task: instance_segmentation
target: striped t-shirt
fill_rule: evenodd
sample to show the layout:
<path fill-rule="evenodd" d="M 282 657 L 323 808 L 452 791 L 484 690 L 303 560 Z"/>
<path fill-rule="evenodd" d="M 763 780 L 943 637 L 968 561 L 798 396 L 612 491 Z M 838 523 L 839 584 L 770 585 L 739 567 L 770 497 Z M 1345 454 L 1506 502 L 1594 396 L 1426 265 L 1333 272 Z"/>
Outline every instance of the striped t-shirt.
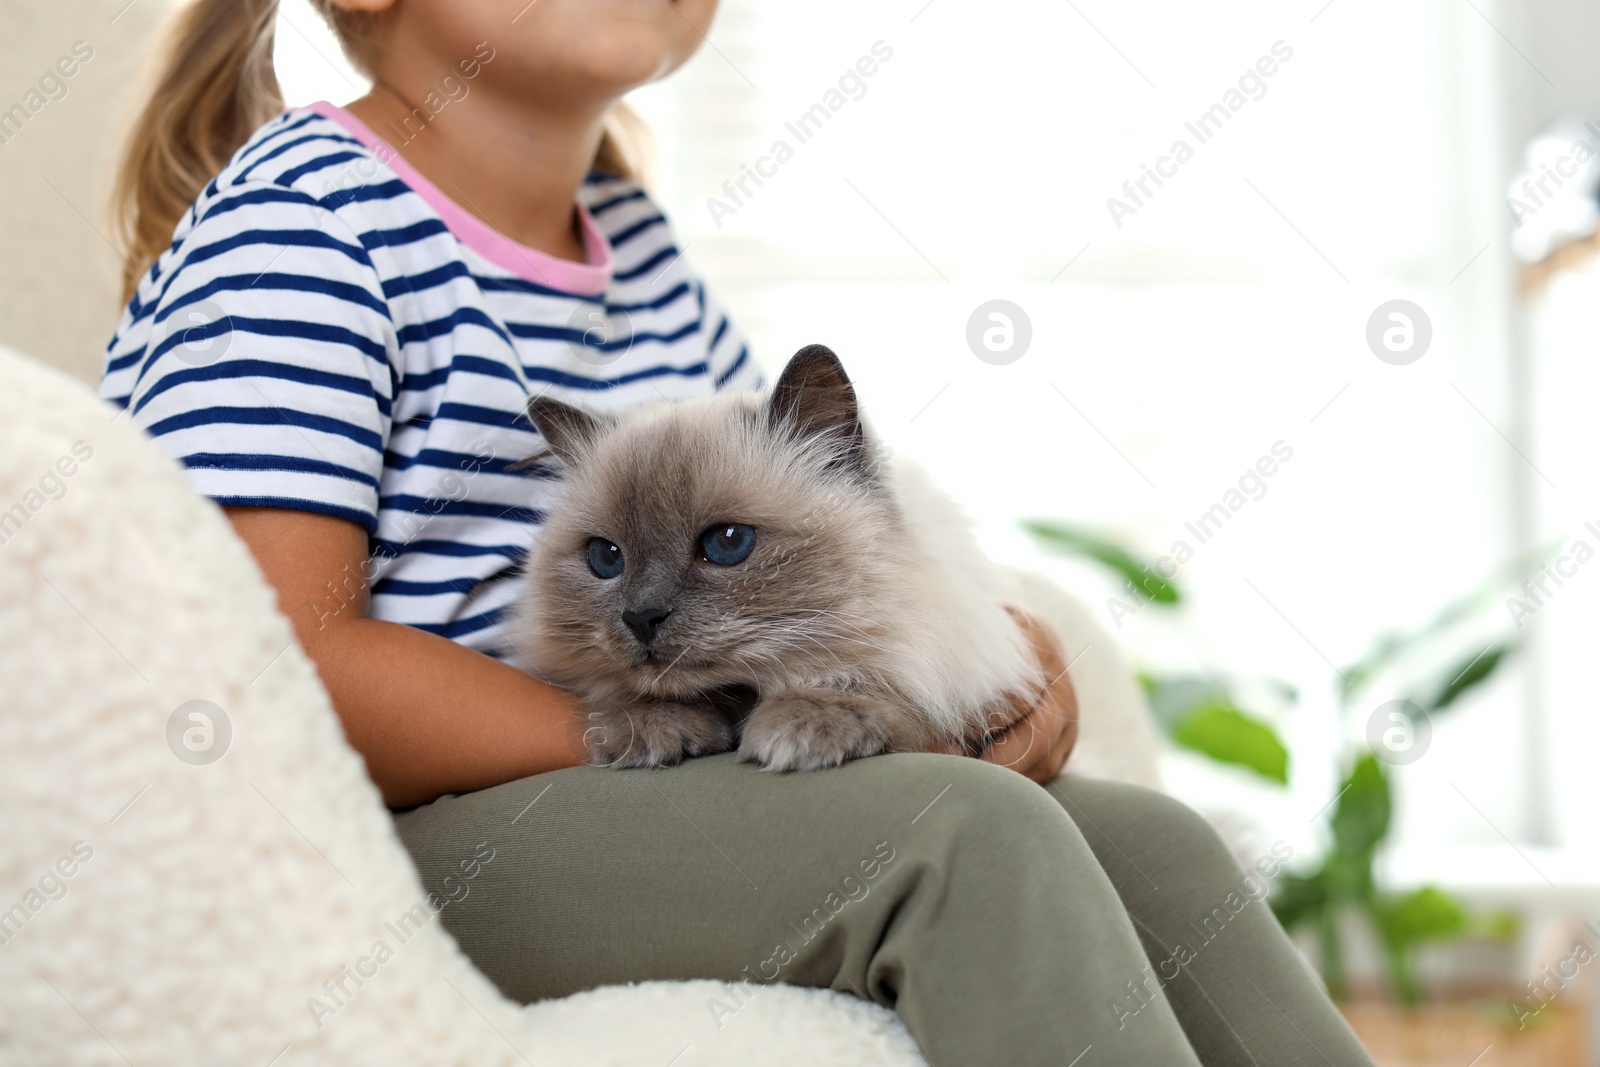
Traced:
<path fill-rule="evenodd" d="M 326 103 L 287 112 L 260 128 L 200 196 L 128 305 L 111 344 L 100 390 L 185 466 L 192 486 L 223 505 L 292 509 L 341 517 L 367 530 L 372 557 L 364 574 L 336 578 L 320 611 L 340 611 L 363 578 L 371 585 L 370 617 L 408 624 L 499 657 L 510 651 L 497 619 L 517 594 L 517 575 L 556 487 L 546 472 L 509 469 L 540 445 L 523 411 L 530 395 L 541 391 L 597 409 L 758 385 L 746 347 L 682 257 L 662 213 L 634 182 L 594 174 L 580 189 L 578 210 L 587 262 L 568 262 L 511 242 L 435 186 L 349 113 Z"/>

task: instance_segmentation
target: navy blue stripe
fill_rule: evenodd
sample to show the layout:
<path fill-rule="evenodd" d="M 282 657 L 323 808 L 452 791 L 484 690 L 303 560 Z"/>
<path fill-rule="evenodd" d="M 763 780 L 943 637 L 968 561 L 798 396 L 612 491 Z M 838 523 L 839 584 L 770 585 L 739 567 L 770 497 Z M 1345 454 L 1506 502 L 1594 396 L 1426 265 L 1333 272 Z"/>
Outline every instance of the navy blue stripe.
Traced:
<path fill-rule="evenodd" d="M 457 579 L 431 582 L 423 582 L 384 578 L 380 579 L 371 586 L 371 595 L 376 596 L 382 595 L 403 596 L 433 596 L 447 594 L 469 597 L 477 586 L 481 584 L 480 580 L 465 577 Z"/>
<path fill-rule="evenodd" d="M 270 186 L 251 189 L 221 197 L 208 204 L 205 212 L 197 221 L 204 221 L 223 216 L 241 207 L 264 203 L 294 203 L 305 207 L 310 211 L 316 209 L 326 210 L 318 201 L 303 193 L 286 187 Z"/>
<path fill-rule="evenodd" d="M 667 292 L 650 300 L 629 304 L 619 304 L 606 303 L 607 312 L 614 311 L 633 312 L 649 310 L 658 310 L 679 300 L 684 296 L 689 294 L 691 287 L 689 282 L 681 282 Z"/>
<path fill-rule="evenodd" d="M 749 353 L 747 346 L 741 346 L 739 353 L 731 365 L 714 379 L 714 387 L 719 391 L 724 388 L 728 381 L 748 362 Z"/>
<path fill-rule="evenodd" d="M 492 277 L 473 274 L 473 279 L 481 289 L 488 291 L 520 293 L 551 296 L 571 300 L 595 300 L 594 295 L 586 293 L 577 293 L 534 282 L 524 278 L 514 276 L 504 277 Z"/>
<path fill-rule="evenodd" d="M 385 230 L 369 230 L 358 235 L 364 247 L 369 249 L 401 246 L 418 242 L 439 235 L 452 233 L 441 219 L 436 217 L 422 220 L 406 226 Z"/>
<path fill-rule="evenodd" d="M 480 473 L 527 478 L 533 476 L 532 470 L 511 470 L 512 465 L 519 462 L 521 457 L 505 458 L 492 455 L 484 457 L 475 454 L 432 448 L 424 448 L 414 455 L 408 456 L 389 450 L 384 456 L 385 468 L 401 471 L 419 467 L 444 470 L 457 471 L 468 477 Z"/>
<path fill-rule="evenodd" d="M 384 281 L 384 296 L 391 298 L 403 293 L 415 293 L 458 278 L 469 277 L 483 290 L 522 293 L 536 291 L 547 296 L 590 302 L 598 302 L 594 296 L 581 296 L 526 282 L 519 278 L 487 278 L 469 273 L 465 264 L 457 261 L 422 274 Z M 691 286 L 689 282 L 681 282 L 655 298 L 628 304 L 604 304 L 607 312 L 650 312 L 674 304 L 690 294 Z M 479 322 L 500 334 L 509 345 L 510 340 L 493 322 Z M 421 336 L 431 336 L 448 331 L 448 326 L 443 326 Z M 423 325 L 432 326 L 451 320 L 436 320 Z M 418 330 L 418 326 L 408 326 L 407 330 Z M 513 281 L 516 285 L 503 285 Z"/>
<path fill-rule="evenodd" d="M 513 336 L 524 339 L 551 340 L 562 341 L 600 352 L 625 351 L 638 343 L 653 343 L 672 344 L 697 332 L 702 322 L 697 318 L 670 333 L 643 332 L 596 343 L 587 342 L 582 331 L 564 326 L 551 326 L 543 324 L 508 323 L 507 326 Z"/>
<path fill-rule="evenodd" d="M 395 510 L 431 517 L 465 517 L 499 519 L 527 524 L 541 520 L 540 512 L 524 506 L 466 499 L 457 500 L 446 497 L 426 497 L 413 494 L 400 493 L 380 497 L 379 512 Z"/>
<path fill-rule="evenodd" d="M 253 154 L 267 147 L 276 138 L 301 128 L 322 117 L 313 112 L 291 122 L 287 121 L 289 113 L 285 112 L 273 123 L 264 128 L 257 134 L 253 144 L 249 144 L 236 156 L 235 165 L 248 165 Z"/>
<path fill-rule="evenodd" d="M 375 516 L 363 511 L 323 501 L 288 497 L 232 495 L 214 495 L 210 498 L 221 507 L 267 508 L 323 514 L 349 521 L 363 528 L 370 536 L 377 529 L 377 521 Z"/>
<path fill-rule="evenodd" d="M 456 640 L 496 625 L 505 609 L 499 608 L 482 614 L 441 624 L 412 623 L 408 624 L 423 631 Z"/>
<path fill-rule="evenodd" d="M 613 271 L 613 282 L 623 282 L 633 280 L 649 272 L 664 261 L 679 255 L 679 251 L 675 245 L 669 244 L 634 267 L 626 270 Z"/>
<path fill-rule="evenodd" d="M 153 319 L 154 323 L 164 322 L 175 310 L 224 292 L 267 291 L 286 291 L 310 293 L 327 296 L 371 310 L 386 318 L 391 317 L 388 305 L 361 286 L 322 277 L 278 272 L 221 276 L 162 306 Z"/>
<path fill-rule="evenodd" d="M 708 351 L 714 352 L 729 328 L 731 319 L 724 315 L 708 346 Z"/>
<path fill-rule="evenodd" d="M 503 360 L 457 354 L 448 365 L 437 367 L 424 373 L 408 372 L 402 380 L 402 390 L 406 392 L 422 392 L 442 385 L 456 372 L 477 374 L 520 384 L 521 380 L 514 367 Z"/>
<path fill-rule="evenodd" d="M 154 399 L 170 389 L 186 384 L 244 378 L 258 378 L 289 381 L 337 390 L 374 401 L 381 415 L 388 417 L 391 405 L 390 400 L 375 390 L 370 379 L 351 375 L 345 375 L 271 360 L 231 359 L 209 365 L 168 372 L 160 377 L 134 406 L 132 413 L 136 415 Z"/>
<path fill-rule="evenodd" d="M 694 377 L 708 373 L 708 366 L 705 360 L 686 367 L 663 365 L 644 369 L 612 379 L 592 379 L 580 377 L 550 368 L 525 366 L 524 370 L 530 380 L 570 388 L 591 391 L 600 391 L 654 378 L 667 376 Z"/>
<path fill-rule="evenodd" d="M 367 183 L 337 190 L 321 198 L 318 202 L 331 209 L 376 200 L 391 200 L 414 194 L 414 190 L 403 181 L 396 178 L 382 183 Z"/>
<path fill-rule="evenodd" d="M 602 391 L 653 378 L 670 376 L 691 377 L 709 373 L 708 362 L 703 361 L 684 367 L 658 365 L 645 368 L 612 379 L 583 377 L 545 366 L 523 364 L 523 372 L 529 381 L 588 391 Z M 408 374 L 403 381 L 402 392 L 418 392 L 443 385 L 452 372 L 480 373 L 511 381 L 518 381 L 514 369 L 499 361 L 470 356 L 455 356 L 450 366 L 438 368 L 425 374 Z M 432 418 L 460 418 L 462 413 L 486 415 L 492 424 L 524 431 L 532 429 L 520 416 L 513 422 L 498 421 L 509 417 L 508 413 L 498 410 L 445 403 L 433 416 L 410 420 L 408 425 L 425 423 Z M 485 422 L 485 418 L 473 417 L 463 421 Z"/>
<path fill-rule="evenodd" d="M 136 378 L 136 384 L 162 355 L 181 344 L 193 343 L 234 333 L 312 341 L 343 345 L 359 351 L 388 370 L 390 366 L 386 347 L 364 335 L 343 327 L 297 320 L 255 319 L 239 316 L 229 316 L 215 321 L 172 333 L 151 349 Z"/>
<path fill-rule="evenodd" d="M 647 195 L 643 189 L 636 189 L 610 198 L 595 204 L 589 205 L 588 209 L 592 217 L 605 212 L 614 207 L 624 203 L 646 199 Z"/>
<path fill-rule="evenodd" d="M 170 277 L 175 277 L 188 267 L 245 247 L 260 245 L 280 251 L 285 247 L 323 248 L 339 252 L 360 266 L 371 267 L 371 262 L 363 248 L 346 244 L 317 229 L 304 230 L 286 229 L 257 229 L 244 231 L 189 251 L 181 263 L 172 269 Z"/>
<path fill-rule="evenodd" d="M 384 280 L 381 288 L 386 299 L 392 300 L 399 296 L 422 291 L 442 285 L 459 278 L 471 277 L 470 272 L 464 263 L 459 260 L 454 260 L 439 267 L 414 275 L 404 275 Z"/>
<path fill-rule="evenodd" d="M 512 411 L 447 401 L 440 404 L 426 421 L 448 419 L 504 429 L 528 430 L 530 425 L 522 411 Z"/>
<path fill-rule="evenodd" d="M 637 222 L 614 234 L 608 235 L 609 242 L 614 250 L 620 247 L 647 230 L 666 221 L 664 215 L 658 214 Z"/>
<path fill-rule="evenodd" d="M 145 279 L 141 281 L 126 306 L 126 311 L 129 316 L 129 326 L 138 322 L 143 315 L 146 306 L 142 302 L 138 291 L 153 277 L 159 261 L 158 256 L 157 264 L 153 264 Z M 111 351 L 112 346 L 124 335 L 125 330 L 119 330 L 107 347 L 107 353 Z"/>
<path fill-rule="evenodd" d="M 480 545 L 464 542 L 429 539 L 418 539 L 405 542 L 384 541 L 375 539 L 372 544 L 374 554 L 395 558 L 408 554 L 419 554 L 463 558 L 487 556 L 498 556 L 517 561 L 525 559 L 528 549 L 526 545 Z"/>
<path fill-rule="evenodd" d="M 251 172 L 261 165 L 283 154 L 300 145 L 318 141 L 324 141 L 355 146 L 359 148 L 364 148 L 359 141 L 346 135 L 324 132 L 292 139 L 264 154 L 244 168 L 237 176 L 235 182 L 245 182 L 251 180 Z"/>
<path fill-rule="evenodd" d="M 211 470 L 266 472 L 290 472 L 335 477 L 354 482 L 374 490 L 378 490 L 379 480 L 368 472 L 329 462 L 289 456 L 234 453 L 195 453 L 180 458 L 187 468 Z"/>
<path fill-rule="evenodd" d="M 369 155 L 363 147 L 360 151 L 350 151 L 336 152 L 316 158 L 298 166 L 282 172 L 277 179 L 279 184 L 292 185 L 302 177 L 333 166 Z"/>
<path fill-rule="evenodd" d="M 379 434 L 364 427 L 324 415 L 274 407 L 251 408 L 224 406 L 213 406 L 172 416 L 147 427 L 148 433 L 154 437 L 201 426 L 228 425 L 271 426 L 287 425 L 343 437 L 381 454 L 384 444 Z"/>
<path fill-rule="evenodd" d="M 121 356 L 109 359 L 103 373 L 103 377 L 122 370 L 139 361 L 146 349 L 142 347 Z"/>
<path fill-rule="evenodd" d="M 523 374 L 529 382 L 540 382 L 591 391 L 601 391 L 656 377 L 671 376 L 689 377 L 708 372 L 708 363 L 704 361 L 686 367 L 657 365 L 641 369 L 616 378 L 595 378 L 583 377 L 540 365 L 522 363 Z M 424 373 L 407 373 L 401 382 L 401 393 L 416 393 L 443 386 L 454 373 L 471 373 L 522 384 L 514 368 L 501 360 L 469 355 L 455 355 L 448 365 L 435 368 Z M 526 424 L 519 422 L 513 428 L 526 429 Z"/>
<path fill-rule="evenodd" d="M 497 323 L 481 310 L 473 307 L 462 307 L 446 317 L 425 322 L 409 324 L 398 331 L 397 340 L 402 345 L 429 341 L 435 337 L 452 333 L 458 326 L 467 325 L 479 326 L 489 330 L 508 345 L 515 345 L 511 337 L 501 325 Z"/>
<path fill-rule="evenodd" d="M 556 297 L 566 299 L 594 299 L 515 277 L 500 278 L 475 275 L 462 260 L 456 259 L 442 266 L 414 275 L 399 276 L 383 282 L 384 295 L 391 299 L 404 294 L 420 292 L 463 278 L 470 279 L 480 290 L 521 293 Z"/>

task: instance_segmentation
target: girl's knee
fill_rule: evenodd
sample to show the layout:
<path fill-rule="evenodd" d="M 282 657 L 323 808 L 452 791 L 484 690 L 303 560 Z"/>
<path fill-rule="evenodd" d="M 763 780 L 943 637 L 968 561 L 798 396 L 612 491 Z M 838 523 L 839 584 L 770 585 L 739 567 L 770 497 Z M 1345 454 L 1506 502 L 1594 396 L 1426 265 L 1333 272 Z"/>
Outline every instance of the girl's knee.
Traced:
<path fill-rule="evenodd" d="M 1092 863 L 1092 858 L 1081 834 L 1047 790 L 1014 771 L 973 758 L 905 753 L 864 762 L 890 764 L 901 799 L 897 805 L 910 813 L 906 828 L 906 840 L 939 849 L 949 860 L 976 859 L 980 862 L 1006 865 L 1031 862 L 1044 849 L 1077 855 Z"/>
<path fill-rule="evenodd" d="M 1160 871 L 1177 873 L 1191 883 L 1236 881 L 1243 873 L 1232 853 L 1213 826 L 1193 808 L 1166 794 L 1137 785 L 1099 780 L 1064 777 L 1049 787 L 1104 862 L 1116 856 L 1154 877 Z"/>
<path fill-rule="evenodd" d="M 969 815 L 999 817 L 1005 815 L 1020 819 L 1043 818 L 1054 821 L 1060 816 L 1060 806 L 1044 788 L 1016 772 L 989 762 L 968 757 L 931 754 L 897 754 L 863 761 L 867 764 L 880 764 L 898 779 L 896 788 L 913 798 L 926 795 L 928 807 L 917 810 L 916 819 L 921 820 L 951 802 Z"/>

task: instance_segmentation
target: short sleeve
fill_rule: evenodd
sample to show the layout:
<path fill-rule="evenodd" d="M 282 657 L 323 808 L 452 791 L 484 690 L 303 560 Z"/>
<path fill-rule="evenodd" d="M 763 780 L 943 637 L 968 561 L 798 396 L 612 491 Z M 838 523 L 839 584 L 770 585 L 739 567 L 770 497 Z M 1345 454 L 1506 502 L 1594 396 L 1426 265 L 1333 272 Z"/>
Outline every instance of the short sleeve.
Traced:
<path fill-rule="evenodd" d="M 185 467 L 195 489 L 224 505 L 302 510 L 342 517 L 375 532 L 380 484 L 397 382 L 398 341 L 379 276 L 359 238 L 343 220 L 303 193 L 269 183 L 245 182 L 219 192 L 174 243 L 127 309 L 110 349 L 101 391 Z"/>

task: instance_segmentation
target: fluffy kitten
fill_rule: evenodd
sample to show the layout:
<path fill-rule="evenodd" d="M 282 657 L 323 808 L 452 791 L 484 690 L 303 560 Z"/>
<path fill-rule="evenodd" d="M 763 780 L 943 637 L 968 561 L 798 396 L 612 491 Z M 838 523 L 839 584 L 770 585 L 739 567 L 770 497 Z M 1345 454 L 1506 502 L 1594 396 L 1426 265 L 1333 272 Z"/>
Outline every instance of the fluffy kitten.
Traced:
<path fill-rule="evenodd" d="M 657 766 L 732 748 L 772 770 L 814 769 L 889 751 L 923 750 L 944 739 L 977 745 L 987 729 L 1014 717 L 1007 694 L 1036 694 L 1044 683 L 1024 638 L 997 598 L 1004 581 L 979 550 L 955 505 L 914 473 L 887 460 L 861 420 L 853 388 L 835 354 L 816 344 L 795 354 L 769 396 L 732 394 L 599 416 L 543 396 L 530 402 L 528 414 L 566 470 L 565 494 L 545 525 L 529 564 L 526 590 L 515 624 L 531 668 L 577 694 L 590 723 L 585 739 L 596 765 Z"/>

